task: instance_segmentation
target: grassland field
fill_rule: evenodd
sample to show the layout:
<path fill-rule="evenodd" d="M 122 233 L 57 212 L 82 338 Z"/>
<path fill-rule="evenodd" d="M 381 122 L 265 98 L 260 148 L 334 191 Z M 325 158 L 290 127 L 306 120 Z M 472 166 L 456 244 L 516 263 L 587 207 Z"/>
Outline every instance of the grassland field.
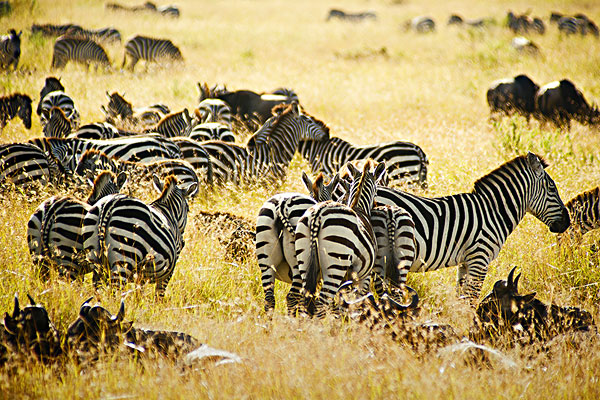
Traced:
<path fill-rule="evenodd" d="M 532 150 L 550 161 L 549 170 L 564 201 L 600 184 L 600 138 L 598 129 L 575 124 L 570 131 L 540 128 L 537 122 L 514 116 L 492 125 L 484 94 L 493 80 L 525 73 L 540 85 L 567 77 L 573 81 L 590 101 L 600 101 L 600 40 L 593 37 L 562 37 L 555 26 L 548 26 L 546 34 L 529 36 L 542 49 L 539 58 L 520 54 L 509 46 L 513 35 L 503 24 L 507 10 L 541 16 L 547 25 L 551 10 L 572 14 L 583 12 L 600 23 L 600 3 L 595 1 L 541 0 L 522 1 L 430 0 L 378 1 L 178 0 L 181 18 L 173 19 L 147 14 L 134 15 L 104 10 L 104 2 L 89 0 L 14 0 L 14 13 L 0 20 L 0 31 L 23 30 L 22 54 L 18 72 L 0 74 L 0 95 L 24 91 L 37 101 L 45 76 L 58 75 L 80 110 L 83 124 L 104 119 L 100 106 L 107 103 L 106 92 L 119 91 L 136 106 L 164 102 L 175 112 L 198 104 L 197 82 L 226 84 L 228 88 L 267 91 L 283 86 L 294 88 L 306 110 L 328 124 L 332 134 L 361 145 L 401 139 L 419 144 L 429 157 L 429 189 L 418 194 L 438 196 L 470 191 L 475 180 L 515 156 Z M 25 238 L 27 220 L 40 202 L 58 192 L 50 187 L 34 196 L 6 192 L 0 199 L 0 312 L 11 310 L 14 293 L 30 293 L 47 308 L 55 324 L 63 330 L 76 318 L 81 302 L 90 296 L 115 313 L 124 298 L 128 317 L 139 326 L 185 331 L 206 343 L 241 355 L 244 363 L 215 367 L 190 375 L 167 363 L 142 365 L 122 359 L 108 359 L 85 371 L 71 363 L 62 369 L 31 364 L 15 370 L 0 370 L 0 398 L 145 398 L 275 399 L 300 398 L 445 398 L 574 398 L 600 398 L 600 343 L 594 339 L 579 349 L 559 342 L 549 351 L 521 347 L 501 350 L 518 366 L 489 368 L 430 353 L 418 354 L 381 333 L 337 320 L 311 321 L 289 319 L 284 312 L 286 285 L 277 284 L 277 311 L 271 320 L 264 315 L 259 271 L 255 258 L 227 261 L 217 236 L 192 222 L 198 210 L 229 211 L 254 220 L 262 203 L 274 193 L 303 190 L 299 178 L 308 165 L 297 156 L 282 187 L 204 189 L 192 204 L 183 250 L 164 299 L 156 301 L 150 287 L 134 288 L 121 294 L 109 289 L 95 290 L 88 278 L 82 283 L 70 283 L 56 277 L 44 282 L 34 273 Z M 600 280 L 599 255 L 589 249 L 599 239 L 596 232 L 585 236 L 582 245 L 560 249 L 546 226 L 528 214 L 508 240 L 497 259 L 490 266 L 483 290 L 484 294 L 516 264 L 523 273 L 522 292 L 536 291 L 542 300 L 585 308 L 599 321 Z M 163 69 L 139 65 L 134 73 L 122 71 L 123 44 L 105 45 L 114 69 L 109 72 L 86 70 L 70 63 L 63 71 L 50 71 L 53 40 L 30 34 L 31 23 L 70 23 L 90 28 L 116 27 L 125 39 L 137 34 L 169 38 L 181 49 L 186 64 Z M 452 324 L 462 334 L 469 328 L 474 312 L 455 297 L 456 267 L 434 272 L 409 275 L 409 283 L 419 291 L 423 307 L 420 319 Z M 32 129 L 26 131 L 18 119 L 10 123 L 0 135 L 0 143 L 18 142 L 43 135 L 35 115 Z M 358 23 L 324 20 L 331 7 L 354 11 L 374 10 L 378 20 Z M 436 33 L 424 35 L 404 31 L 401 24 L 417 15 L 430 15 L 437 23 Z M 452 12 L 467 18 L 492 17 L 497 23 L 483 30 L 446 26 Z M 132 6 L 143 0 L 121 1 Z M 147 200 L 156 195 L 148 190 Z"/>

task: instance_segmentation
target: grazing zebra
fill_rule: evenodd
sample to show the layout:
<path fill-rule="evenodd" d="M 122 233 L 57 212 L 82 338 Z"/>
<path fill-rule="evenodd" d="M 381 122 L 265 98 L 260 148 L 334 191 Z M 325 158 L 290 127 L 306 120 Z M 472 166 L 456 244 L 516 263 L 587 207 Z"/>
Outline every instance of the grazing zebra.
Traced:
<path fill-rule="evenodd" d="M 181 137 L 174 137 L 172 140 L 180 149 L 182 159 L 190 163 L 198 173 L 199 176 L 206 176 L 206 183 L 210 185 L 214 182 L 214 176 L 213 163 L 209 154 L 202 146 L 202 145 L 193 139 Z M 225 179 L 224 175 L 221 179 Z"/>
<path fill-rule="evenodd" d="M 299 105 L 295 103 L 290 105 L 282 105 L 274 108 L 274 114 L 248 141 L 246 146 L 239 146 L 234 144 L 218 141 L 210 141 L 201 143 L 202 147 L 208 152 L 211 157 L 216 180 L 222 183 L 231 181 L 235 184 L 255 182 L 257 179 L 264 178 L 275 181 L 284 179 L 289 165 L 296 151 L 301 140 L 324 140 L 328 138 L 329 130 L 322 122 L 309 115 L 303 113 Z"/>
<path fill-rule="evenodd" d="M 148 128 L 144 131 L 147 133 L 158 133 L 165 137 L 170 138 L 180 136 L 188 136 L 191 128 L 191 118 L 186 108 L 185 110 L 179 112 L 170 114 L 163 117 L 154 127 Z"/>
<path fill-rule="evenodd" d="M 537 17 L 533 18 L 525 14 L 515 15 L 511 10 L 507 14 L 507 25 L 513 32 L 518 33 L 528 33 L 530 30 L 540 34 L 545 34 L 545 26 L 542 20 Z"/>
<path fill-rule="evenodd" d="M 121 135 L 118 129 L 111 124 L 107 122 L 99 123 L 94 123 L 81 126 L 75 131 L 68 135 L 69 138 L 92 139 L 111 139 L 119 137 Z"/>
<path fill-rule="evenodd" d="M 314 297 L 320 273 L 323 281 L 319 295 L 315 303 L 316 315 L 321 317 L 343 282 L 349 278 L 358 281 L 362 295 L 367 292 L 376 255 L 376 241 L 370 219 L 376 191 L 376 179 L 385 172 L 385 163 L 379 163 L 372 172 L 372 163 L 367 161 L 361 174 L 352 164 L 347 164 L 354 177 L 347 205 L 330 201 L 317 204 L 308 209 L 298 222 L 295 233 L 295 245 L 299 276 L 293 276 L 291 292 L 299 292 L 300 285 L 309 298 Z"/>
<path fill-rule="evenodd" d="M 208 122 L 199 124 L 193 127 L 190 133 L 189 137 L 194 140 L 202 142 L 202 141 L 217 140 L 225 142 L 235 142 L 235 137 L 232 132 L 230 126 L 219 122 Z"/>
<path fill-rule="evenodd" d="M 27 95 L 19 93 L 14 93 L 8 96 L 0 97 L 0 130 L 4 128 L 10 120 L 17 116 L 22 120 L 24 125 L 27 129 L 31 129 L 32 102 L 31 98 Z"/>
<path fill-rule="evenodd" d="M 164 39 L 157 39 L 138 35 L 128 41 L 125 46 L 125 53 L 122 68 L 126 67 L 128 56 L 131 60 L 129 66 L 129 70 L 133 71 L 135 66 L 140 59 L 144 60 L 147 62 L 156 62 L 162 59 L 170 59 L 174 61 L 183 62 L 183 58 L 180 51 L 170 40 Z"/>
<path fill-rule="evenodd" d="M 11 29 L 8 35 L 4 35 L 0 36 L 0 69 L 9 69 L 11 66 L 15 71 L 17 68 L 21 53 L 20 43 L 20 38 L 22 31 L 17 34 L 15 30 Z"/>
<path fill-rule="evenodd" d="M 97 150 L 87 150 L 81 157 L 78 162 L 75 173 L 80 176 L 96 176 L 98 171 L 107 170 L 117 174 L 123 172 L 127 173 L 129 180 L 137 187 L 146 182 L 151 182 L 155 174 L 162 179 L 170 175 L 174 175 L 180 184 L 184 185 L 193 184 L 199 185 L 199 178 L 193 166 L 185 160 L 178 159 L 157 161 L 149 163 L 140 163 L 128 161 L 123 161 L 117 158 L 109 157 L 105 154 Z"/>
<path fill-rule="evenodd" d="M 580 194 L 568 201 L 564 206 L 568 209 L 571 220 L 571 224 L 568 230 L 559 236 L 559 241 L 565 237 L 569 237 L 573 240 L 577 240 L 590 231 L 600 228 L 600 186 Z"/>
<path fill-rule="evenodd" d="M 570 17 L 565 16 L 560 18 L 557 23 L 559 31 L 568 35 L 578 33 L 580 30 L 580 23 L 576 18 Z"/>
<path fill-rule="evenodd" d="M 72 24 L 55 25 L 53 24 L 33 24 L 31 28 L 32 34 L 40 34 L 44 36 L 57 37 L 65 35 L 68 33 L 73 34 L 83 31 L 82 27 L 78 25 Z"/>
<path fill-rule="evenodd" d="M 45 137 L 49 137 L 62 138 L 67 137 L 71 132 L 71 124 L 69 120 L 61 108 L 57 107 L 53 107 L 50 111 L 50 117 L 47 123 L 43 127 L 43 132 Z"/>
<path fill-rule="evenodd" d="M 123 285 L 134 279 L 134 274 L 138 275 L 138 280 L 156 283 L 156 291 L 159 296 L 163 296 L 167 285 L 173 273 L 179 255 L 184 245 L 183 235 L 187 221 L 188 208 L 188 199 L 195 195 L 198 188 L 196 184 L 181 187 L 174 176 L 168 176 L 163 187 L 158 177 L 154 178 L 155 187 L 162 192 L 158 199 L 149 204 L 137 199 L 121 195 L 104 197 L 93 206 L 85 216 L 83 227 L 84 245 L 88 260 L 97 266 L 96 273 L 100 279 L 104 275 L 108 275 L 112 284 Z"/>
<path fill-rule="evenodd" d="M 211 123 L 209 122 L 218 123 L 224 123 L 231 127 L 232 120 L 231 109 L 229 105 L 224 101 L 220 99 L 210 98 L 202 100 L 195 111 L 195 113 L 200 123 Z"/>
<path fill-rule="evenodd" d="M 427 188 L 427 172 L 428 158 L 420 147 L 412 143 L 399 141 L 367 146 L 356 146 L 337 137 L 331 137 L 325 141 L 300 141 L 299 153 L 309 162 L 313 173 L 322 172 L 330 176 L 334 175 L 347 161 L 372 159 L 379 162 L 385 161 L 389 178 L 392 184 L 406 183 L 410 185 L 419 184 L 422 188 Z"/>
<path fill-rule="evenodd" d="M 103 171 L 95 180 L 90 194 L 86 202 L 82 202 L 73 197 L 63 196 L 54 196 L 43 202 L 35 211 L 28 221 L 27 240 L 34 265 L 39 269 L 41 278 L 46 279 L 51 266 L 56 265 L 61 276 L 67 276 L 72 280 L 92 272 L 82 256 L 83 246 L 83 238 L 81 229 L 84 217 L 88 210 L 101 198 L 108 195 L 118 193 L 126 179 L 125 174 L 120 174 L 116 176 L 111 172 Z"/>
<path fill-rule="evenodd" d="M 51 67 L 53 69 L 63 69 L 70 60 L 84 65 L 89 69 L 89 64 L 95 64 L 97 69 L 99 65 L 105 68 L 110 68 L 110 63 L 107 55 L 104 49 L 97 43 L 90 39 L 83 39 L 67 36 L 62 36 L 57 39 L 54 45 L 54 49 Z"/>
<path fill-rule="evenodd" d="M 59 107 L 70 121 L 72 130 L 76 130 L 79 126 L 80 122 L 80 115 L 76 107 L 72 98 L 62 91 L 53 91 L 45 95 L 38 108 L 40 112 L 40 119 L 42 126 L 46 125 L 50 118 L 50 110 L 54 107 Z"/>
<path fill-rule="evenodd" d="M 33 144 L 27 143 L 21 144 L 10 144 L 0 145 L 0 183 L 4 183 L 9 181 L 18 186 L 28 182 L 39 181 L 45 185 L 59 180 L 64 174 L 64 170 L 60 164 L 53 156 L 48 154 L 38 147 Z"/>
<path fill-rule="evenodd" d="M 314 183 L 303 173 L 303 182 L 310 192 L 310 196 L 298 193 L 283 193 L 274 195 L 265 202 L 259 212 L 256 225 L 256 254 L 261 274 L 262 285 L 265 296 L 265 311 L 269 312 L 275 308 L 274 284 L 276 279 L 288 283 L 292 283 L 292 277 L 298 274 L 295 247 L 295 230 L 299 219 L 307 210 L 318 202 L 331 200 L 331 195 L 339 181 L 338 174 L 325 186 L 323 174 L 319 174 Z M 300 297 L 290 292 L 287 299 L 289 312 L 292 313 Z"/>
<path fill-rule="evenodd" d="M 55 91 L 59 91 L 63 92 L 66 90 L 58 78 L 52 77 L 47 77 L 44 86 L 40 92 L 39 100 L 36 112 L 39 117 L 42 112 L 42 102 L 45 96 L 50 93 Z"/>
<path fill-rule="evenodd" d="M 414 221 L 416 230 L 415 234 L 417 253 L 410 272 L 427 271 L 458 265 L 457 290 L 473 302 L 478 298 L 490 262 L 496 258 L 505 240 L 523 218 L 528 211 L 548 226 L 551 232 L 563 232 L 568 228 L 570 221 L 568 212 L 561 200 L 553 180 L 544 170 L 549 165 L 532 152 L 507 162 L 476 181 L 472 192 L 437 198 L 426 198 L 383 187 L 378 187 L 376 199 L 377 204 L 401 207 L 410 213 Z"/>
<path fill-rule="evenodd" d="M 119 31 L 113 28 L 105 28 L 93 30 L 85 29 L 78 25 L 70 24 L 61 25 L 45 24 L 41 25 L 37 24 L 33 24 L 31 30 L 33 34 L 40 33 L 44 36 L 49 36 L 58 37 L 64 35 L 81 39 L 86 39 L 109 42 L 121 42 L 121 36 Z"/>
<path fill-rule="evenodd" d="M 429 17 L 425 16 L 419 16 L 405 22 L 404 26 L 406 30 L 412 30 L 418 33 L 429 33 L 435 31 L 435 23 L 433 19 Z"/>
<path fill-rule="evenodd" d="M 160 104 L 156 104 L 148 107 L 138 108 L 133 108 L 132 104 L 125 100 L 123 96 L 115 92 L 111 94 L 106 93 L 109 99 L 108 107 L 101 106 L 106 116 L 107 122 L 116 124 L 118 118 L 127 125 L 136 127 L 140 125 L 144 128 L 152 126 L 156 124 L 164 117 L 170 113 L 170 109 L 166 105 Z"/>

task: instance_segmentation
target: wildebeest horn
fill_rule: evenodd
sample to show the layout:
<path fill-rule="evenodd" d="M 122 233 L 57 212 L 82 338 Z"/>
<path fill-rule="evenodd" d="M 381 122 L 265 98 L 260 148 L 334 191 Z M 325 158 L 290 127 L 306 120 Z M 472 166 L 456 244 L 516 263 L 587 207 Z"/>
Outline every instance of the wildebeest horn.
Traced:
<path fill-rule="evenodd" d="M 80 311 L 82 307 L 83 308 L 87 303 L 93 299 L 93 296 L 87 299 L 81 304 L 80 309 Z M 81 310 L 80 313 L 81 315 Z"/>
<path fill-rule="evenodd" d="M 417 292 L 412 288 L 408 286 L 404 286 L 411 294 L 411 300 L 409 304 L 407 305 L 403 305 L 398 302 L 391 297 L 386 295 L 384 295 L 392 308 L 399 310 L 407 310 L 412 308 L 416 308 L 417 304 L 418 306 L 419 298 Z"/>
<path fill-rule="evenodd" d="M 113 317 L 112 320 L 117 322 L 122 321 L 125 315 L 125 305 L 123 300 L 122 299 L 119 310 L 116 316 Z"/>
<path fill-rule="evenodd" d="M 522 274 L 523 273 L 519 273 L 515 279 L 514 282 L 514 287 L 515 291 L 518 291 L 518 283 L 520 278 Z"/>
<path fill-rule="evenodd" d="M 30 302 L 30 305 L 34 305 L 35 307 L 36 303 L 35 301 L 32 297 L 28 292 L 27 296 Z"/>
<path fill-rule="evenodd" d="M 12 317 L 15 318 L 17 317 L 20 312 L 20 309 L 19 302 L 17 294 L 15 294 L 14 303 L 14 307 Z"/>
<path fill-rule="evenodd" d="M 111 97 L 108 91 L 106 91 L 106 94 L 109 99 Z"/>
<path fill-rule="evenodd" d="M 507 278 L 507 287 L 512 288 L 514 287 L 514 273 L 517 267 L 516 265 L 509 273 L 508 277 Z"/>

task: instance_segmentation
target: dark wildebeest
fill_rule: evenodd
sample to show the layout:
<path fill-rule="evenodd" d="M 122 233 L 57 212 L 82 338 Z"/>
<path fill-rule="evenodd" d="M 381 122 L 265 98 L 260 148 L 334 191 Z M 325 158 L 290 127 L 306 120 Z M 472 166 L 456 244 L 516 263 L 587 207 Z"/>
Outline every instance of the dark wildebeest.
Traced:
<path fill-rule="evenodd" d="M 199 103 L 208 98 L 214 98 L 221 99 L 229 105 L 232 111 L 246 126 L 250 131 L 254 130 L 272 116 L 271 110 L 276 106 L 280 104 L 290 104 L 293 102 L 298 102 L 298 97 L 293 90 L 282 88 L 278 88 L 276 92 L 285 94 L 264 93 L 260 94 L 249 90 L 239 90 L 232 92 L 225 87 L 221 88 L 214 87 L 210 89 L 207 84 L 202 84 L 198 83 L 200 94 Z"/>
<path fill-rule="evenodd" d="M 362 12 L 356 13 L 348 13 L 342 10 L 336 9 L 330 9 L 326 21 L 334 18 L 347 21 L 356 22 L 365 21 L 363 20 L 371 19 L 375 20 L 377 18 L 375 13 L 371 11 Z"/>
<path fill-rule="evenodd" d="M 490 108 L 490 119 L 494 119 L 497 113 L 508 115 L 515 113 L 525 116 L 528 120 L 535 110 L 535 95 L 539 88 L 527 75 L 518 75 L 511 79 L 506 79 L 495 81 L 487 91 L 487 101 Z"/>
<path fill-rule="evenodd" d="M 507 20 L 506 24 L 513 32 L 518 33 L 527 33 L 531 31 L 536 33 L 543 34 L 545 33 L 545 25 L 541 19 L 537 17 L 533 18 L 525 14 L 517 15 L 510 11 L 507 14 Z"/>
<path fill-rule="evenodd" d="M 558 127 L 566 127 L 570 130 L 570 121 L 573 119 L 584 125 L 594 125 L 600 123 L 600 112 L 596 106 L 590 106 L 582 94 L 571 81 L 564 79 L 564 80 L 552 82 L 540 88 L 535 96 L 536 116 L 542 123 L 551 122 Z"/>
<path fill-rule="evenodd" d="M 0 97 L 0 131 L 4 128 L 8 121 L 18 116 L 22 120 L 24 125 L 27 129 L 31 129 L 32 101 L 28 95 L 19 93 L 15 93 L 8 96 Z"/>
<path fill-rule="evenodd" d="M 575 307 L 564 307 L 553 304 L 548 305 L 535 298 L 536 292 L 522 295 L 518 292 L 518 283 L 521 273 L 514 278 L 515 266 L 509 273 L 507 280 L 500 280 L 495 283 L 492 292 L 482 300 L 476 311 L 478 322 L 472 334 L 476 340 L 485 339 L 495 339 L 504 335 L 527 343 L 536 340 L 548 340 L 559 334 L 577 331 L 589 331 L 595 324 L 590 313 Z"/>
<path fill-rule="evenodd" d="M 516 36 L 511 41 L 511 46 L 520 53 L 524 53 L 532 55 L 539 55 L 539 47 L 535 43 L 528 39 L 522 36 Z"/>

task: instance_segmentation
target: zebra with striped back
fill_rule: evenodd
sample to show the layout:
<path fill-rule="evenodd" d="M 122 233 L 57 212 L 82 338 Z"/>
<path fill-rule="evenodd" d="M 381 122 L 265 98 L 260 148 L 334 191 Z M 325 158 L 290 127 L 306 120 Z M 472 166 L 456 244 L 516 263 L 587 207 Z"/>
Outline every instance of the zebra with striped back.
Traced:
<path fill-rule="evenodd" d="M 91 64 L 95 64 L 97 69 L 101 66 L 105 69 L 109 69 L 111 65 L 105 50 L 99 44 L 92 40 L 68 36 L 61 36 L 56 41 L 54 45 L 53 55 L 51 65 L 51 69 L 61 69 L 65 67 L 69 61 L 71 61 L 82 64 L 88 69 Z"/>
<path fill-rule="evenodd" d="M 202 100 L 195 111 L 195 114 L 200 124 L 213 122 L 216 123 L 218 122 L 226 124 L 231 128 L 232 120 L 232 111 L 229 105 L 224 100 L 213 98 L 209 98 Z"/>
<path fill-rule="evenodd" d="M 428 271 L 458 265 L 457 291 L 473 303 L 477 300 L 490 263 L 496 258 L 506 239 L 528 212 L 548 226 L 551 232 L 557 233 L 564 232 L 570 225 L 569 214 L 559 195 L 554 182 L 545 170 L 548 164 L 532 152 L 507 162 L 476 181 L 472 192 L 437 198 L 425 198 L 401 191 L 378 186 L 375 202 L 380 205 L 398 206 L 410 213 L 415 223 L 416 258 L 409 272 Z"/>
<path fill-rule="evenodd" d="M 14 185 L 19 186 L 33 182 L 38 182 L 45 185 L 61 181 L 65 174 L 65 170 L 57 159 L 33 144 L 27 143 L 19 143 L 15 144 L 10 144 L 0 145 L 0 183 L 12 182 Z"/>
<path fill-rule="evenodd" d="M 342 139 L 335 137 L 331 137 L 325 141 L 301 141 L 299 150 L 304 159 L 310 164 L 313 173 L 323 172 L 331 177 L 346 163 L 353 160 L 365 160 L 370 158 L 379 162 L 385 161 L 389 178 L 392 184 L 400 184 L 405 183 L 410 185 L 417 184 L 424 188 L 427 188 L 427 169 L 429 162 L 427 157 L 423 151 L 418 145 L 408 142 L 399 141 L 365 146 L 356 146 Z"/>
<path fill-rule="evenodd" d="M 165 137 L 170 138 L 180 136 L 188 136 L 191 129 L 191 122 L 192 120 L 187 109 L 185 109 L 179 112 L 168 114 L 161 119 L 154 127 L 148 128 L 143 132 L 148 133 L 158 133 Z"/>
<path fill-rule="evenodd" d="M 73 280 L 79 278 L 92 271 L 82 255 L 83 247 L 82 224 L 85 215 L 92 205 L 105 196 L 118 193 L 126 179 L 125 174 L 121 173 L 117 176 L 108 171 L 104 171 L 94 180 L 92 189 L 85 203 L 71 196 L 54 196 L 41 203 L 29 219 L 27 233 L 27 241 L 34 265 L 39 271 L 40 277 L 46 280 L 51 267 L 56 267 L 61 276 L 66 276 Z"/>
<path fill-rule="evenodd" d="M 111 139 L 116 138 L 121 136 L 121 134 L 117 128 L 113 125 L 107 122 L 101 122 L 97 123 L 87 124 L 79 127 L 78 129 L 67 136 L 69 138 L 92 139 Z"/>
<path fill-rule="evenodd" d="M 43 127 L 47 124 L 50 118 L 50 112 L 53 107 L 57 107 L 61 109 L 70 122 L 72 130 L 76 130 L 79 126 L 80 122 L 80 115 L 72 98 L 63 91 L 53 91 L 45 95 L 38 108 L 40 117 L 40 121 Z"/>
<path fill-rule="evenodd" d="M 71 132 L 72 127 L 70 121 L 67 117 L 62 109 L 58 107 L 53 107 L 50 111 L 50 117 L 47 123 L 43 127 L 43 132 L 45 137 L 66 138 Z"/>
<path fill-rule="evenodd" d="M 174 176 L 168 176 L 163 186 L 158 177 L 154 177 L 154 185 L 161 193 L 160 197 L 148 205 L 137 199 L 122 195 L 108 196 L 97 202 L 85 216 L 83 227 L 84 247 L 88 260 L 96 266 L 96 281 L 108 276 L 111 283 L 121 286 L 134 279 L 134 274 L 138 275 L 138 280 L 156 283 L 156 293 L 162 297 L 173 272 L 180 253 L 184 245 L 183 235 L 187 222 L 188 200 L 195 195 L 198 188 L 196 184 L 180 186 Z"/>
<path fill-rule="evenodd" d="M 261 274 L 262 285 L 265 296 L 265 312 L 272 311 L 275 307 L 274 285 L 276 279 L 288 283 L 292 283 L 292 277 L 298 274 L 295 247 L 295 230 L 299 219 L 309 208 L 319 202 L 331 200 L 331 195 L 340 180 L 337 174 L 326 186 L 323 174 L 319 174 L 313 183 L 304 172 L 301 179 L 310 192 L 310 196 L 299 193 L 283 193 L 274 195 L 265 202 L 259 212 L 256 225 L 256 235 L 255 242 L 257 259 Z M 288 310 L 292 314 L 300 298 L 290 291 L 287 298 Z"/>
<path fill-rule="evenodd" d="M 191 140 L 192 139 L 200 142 L 205 141 L 213 140 L 217 140 L 225 142 L 235 142 L 235 137 L 232 132 L 230 126 L 219 122 L 208 122 L 206 123 L 202 123 L 195 126 L 192 129 L 189 136 Z"/>
<path fill-rule="evenodd" d="M 0 131 L 7 125 L 8 121 L 18 116 L 22 120 L 24 125 L 27 129 L 31 129 L 32 102 L 31 98 L 27 95 L 19 93 L 14 93 L 8 96 L 0 97 Z"/>
<path fill-rule="evenodd" d="M 191 138 L 179 137 L 172 138 L 172 140 L 180 149 L 182 159 L 188 162 L 198 171 L 199 171 L 198 176 L 206 176 L 206 180 L 207 184 L 212 185 L 214 181 L 214 172 L 212 159 L 207 151 L 203 148 L 201 144 Z M 221 179 L 224 179 L 223 175 Z"/>
<path fill-rule="evenodd" d="M 131 59 L 128 69 L 132 71 L 140 59 L 149 62 L 157 62 L 161 60 L 169 59 L 173 61 L 182 62 L 184 61 L 179 48 L 173 44 L 170 40 L 152 38 L 138 35 L 129 40 L 125 45 L 125 53 L 122 68 L 124 68 L 127 64 L 127 58 Z"/>
<path fill-rule="evenodd" d="M 567 236 L 573 241 L 578 241 L 584 235 L 590 231 L 600 228 L 600 186 L 585 192 L 581 193 L 568 201 L 565 206 L 569 212 L 571 220 L 571 225 L 563 234 L 559 235 L 559 241 L 563 241 Z"/>
<path fill-rule="evenodd" d="M 234 144 L 218 141 L 208 141 L 201 144 L 211 157 L 216 180 L 222 182 L 231 182 L 235 184 L 252 183 L 264 178 L 273 181 L 279 181 L 285 179 L 288 167 L 296 151 L 301 140 L 324 140 L 328 138 L 329 130 L 324 123 L 303 112 L 298 103 L 278 106 L 273 109 L 274 115 L 264 123 L 262 127 L 249 139 L 246 146 L 239 146 Z"/>
<path fill-rule="evenodd" d="M 110 99 L 107 107 L 102 106 L 102 109 L 106 116 L 106 121 L 116 125 L 118 119 L 128 127 L 132 126 L 136 128 L 140 126 L 143 128 L 147 128 L 156 124 L 163 118 L 170 113 L 170 108 L 163 104 L 155 104 L 147 107 L 135 108 L 123 96 L 116 92 L 110 94 L 107 92 L 107 97 Z"/>
<path fill-rule="evenodd" d="M 22 34 L 22 30 L 18 34 L 14 29 L 10 29 L 9 34 L 0 36 L 0 69 L 4 70 L 12 67 L 15 71 L 17 68 L 21 53 L 21 47 L 20 49 L 21 42 L 20 38 Z"/>
<path fill-rule="evenodd" d="M 368 290 L 376 254 L 376 239 L 371 225 L 370 218 L 376 192 L 376 179 L 385 172 L 385 163 L 379 163 L 372 172 L 372 163 L 367 161 L 361 174 L 351 163 L 348 167 L 354 176 L 347 205 L 330 201 L 317 204 L 308 209 L 298 222 L 295 233 L 295 245 L 299 276 L 292 277 L 292 290 L 300 293 L 300 286 L 309 301 L 314 297 L 320 274 L 323 281 L 322 287 L 314 304 L 317 316 L 322 317 L 342 283 L 349 278 L 358 281 L 361 293 L 365 294 Z"/>
<path fill-rule="evenodd" d="M 130 181 L 137 187 L 145 182 L 150 183 L 156 174 L 161 180 L 170 175 L 175 176 L 180 184 L 184 185 L 199 184 L 199 178 L 193 166 L 185 160 L 177 159 L 156 161 L 149 163 L 140 163 L 128 161 L 123 161 L 114 157 L 109 157 L 105 154 L 97 150 L 88 150 L 83 154 L 79 160 L 74 174 L 84 177 L 95 176 L 100 171 L 107 170 L 117 174 L 122 172 L 126 173 Z"/>

